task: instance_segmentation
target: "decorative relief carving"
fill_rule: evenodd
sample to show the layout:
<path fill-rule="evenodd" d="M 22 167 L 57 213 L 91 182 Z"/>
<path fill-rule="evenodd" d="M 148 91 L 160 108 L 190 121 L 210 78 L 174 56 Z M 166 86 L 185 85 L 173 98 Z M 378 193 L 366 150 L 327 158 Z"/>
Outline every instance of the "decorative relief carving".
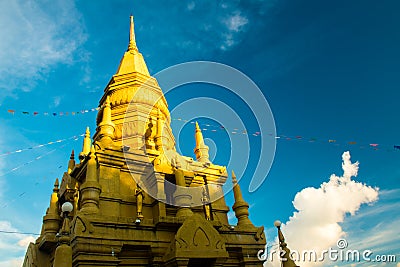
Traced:
<path fill-rule="evenodd" d="M 169 260 L 175 258 L 207 257 L 216 258 L 224 258 L 229 257 L 225 247 L 225 242 L 223 238 L 213 226 L 201 216 L 195 213 L 193 216 L 187 218 L 176 234 L 174 239 L 172 240 L 169 248 L 164 256 L 164 260 Z"/>
<path fill-rule="evenodd" d="M 210 241 L 207 235 L 203 229 L 199 227 L 199 228 L 196 229 L 193 239 L 193 244 L 196 246 L 206 247 L 210 246 Z"/>

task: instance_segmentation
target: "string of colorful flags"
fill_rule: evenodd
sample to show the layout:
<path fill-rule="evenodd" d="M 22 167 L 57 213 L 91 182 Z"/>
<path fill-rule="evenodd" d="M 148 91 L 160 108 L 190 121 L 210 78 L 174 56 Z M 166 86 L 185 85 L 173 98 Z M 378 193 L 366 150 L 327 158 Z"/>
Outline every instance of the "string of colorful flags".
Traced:
<path fill-rule="evenodd" d="M 42 154 L 34 158 L 9 170 L 1 173 L 0 176 L 1 177 L 2 177 L 16 171 L 21 168 L 26 166 L 34 162 L 39 160 L 44 157 L 52 153 L 61 148 L 65 147 L 69 142 L 62 145 L 58 148 L 53 149 Z M 75 136 L 72 138 L 63 139 L 64 141 L 71 140 L 75 141 L 79 139 L 79 136 L 83 136 L 83 133 L 82 135 L 76 136 Z M 28 150 L 29 148 L 28 149 L 24 149 L 24 151 Z M 57 143 L 61 143 L 61 140 L 60 142 Z M 47 143 L 48 144 L 52 142 Z"/>
<path fill-rule="evenodd" d="M 19 194 L 18 195 L 18 196 L 10 200 L 5 202 L 0 208 L 5 208 L 19 199 L 24 198 L 22 197 L 28 196 L 29 198 L 29 194 L 30 192 L 34 192 L 36 190 L 34 190 L 26 192 L 27 191 L 25 191 Z M 40 184 L 42 183 L 43 184 L 47 181 L 46 177 L 45 177 L 41 183 L 39 180 L 40 179 L 36 179 L 34 186 L 36 187 L 41 185 Z M 59 171 L 57 171 L 57 174 L 53 171 L 51 173 L 55 175 L 60 175 L 59 174 Z M 57 167 L 57 170 L 63 168 L 63 166 L 61 165 Z M 65 145 L 61 146 L 64 147 Z M 31 188 L 32 190 L 32 187 Z"/>
<path fill-rule="evenodd" d="M 40 115 L 47 116 L 66 116 L 71 115 L 73 116 L 86 113 L 98 111 L 101 108 L 97 107 L 96 108 L 86 109 L 78 111 L 66 112 L 41 112 L 35 111 L 31 112 L 31 111 L 18 110 L 12 109 L 8 109 L 7 112 L 12 115 L 18 114 L 36 116 Z"/>
<path fill-rule="evenodd" d="M 382 150 L 386 149 L 388 151 L 393 151 L 400 150 L 400 145 L 393 145 L 393 146 L 385 144 L 371 143 L 362 143 L 355 141 L 341 141 L 334 139 L 324 139 L 312 137 L 294 136 L 279 135 L 275 137 L 280 140 L 285 140 L 290 141 L 294 140 L 296 141 L 300 141 L 312 143 L 326 143 L 337 146 L 358 146 L 358 148 L 363 149 L 371 149 L 376 151 L 377 150 Z"/>
<path fill-rule="evenodd" d="M 0 157 L 5 157 L 3 156 L 11 155 L 16 153 L 20 153 L 26 151 L 32 150 L 43 147 L 51 145 L 65 142 L 73 139 L 76 140 L 80 137 L 85 135 L 83 134 L 79 135 L 75 135 L 68 138 L 56 140 L 57 141 L 52 141 L 34 146 L 26 148 L 14 150 L 15 151 L 9 151 L 2 154 L 0 154 Z"/>
<path fill-rule="evenodd" d="M 66 141 L 69 140 L 69 142 L 67 142 L 56 148 L 46 152 L 38 156 L 33 159 L 26 162 L 13 168 L 8 171 L 1 173 L 0 176 L 1 177 L 16 171 L 21 168 L 41 159 L 46 156 L 54 152 L 59 149 L 66 147 L 71 141 L 77 141 L 83 134 L 76 136 L 64 139 L 62 139 Z M 21 193 L 18 196 L 13 199 L 9 201 L 4 203 L 1 207 L 1 208 L 5 208 L 10 204 L 14 202 L 18 199 L 26 196 L 27 192 L 25 191 Z M 36 181 L 35 185 L 36 187 L 39 183 L 40 182 Z M 64 166 L 58 166 L 57 169 L 59 169 L 63 167 Z"/>
<path fill-rule="evenodd" d="M 309 137 L 309 138 L 297 135 L 295 136 L 277 135 L 275 138 L 277 139 L 290 141 L 295 140 L 307 141 L 311 143 L 316 142 L 333 144 L 337 146 L 342 145 L 358 145 L 362 149 L 367 148 L 371 148 L 374 150 L 386 149 L 389 150 L 400 150 L 400 145 L 395 144 L 391 146 L 376 143 L 362 144 L 356 141 L 340 142 L 335 139 L 324 139 L 313 137 Z M 222 131 L 228 132 L 234 135 L 247 135 L 257 137 L 261 136 L 261 131 L 254 131 L 250 132 L 246 130 L 235 128 L 229 129 L 221 125 L 216 125 L 203 123 L 199 123 L 199 124 L 203 131 L 215 132 Z M 71 112 L 41 112 L 19 111 L 12 109 L 7 110 L 7 112 L 13 115 L 19 113 L 25 115 L 30 115 L 35 116 L 39 115 L 48 116 L 63 116 L 83 114 L 97 111 L 101 108 L 97 107 L 95 108 L 87 109 L 79 111 Z M 195 124 L 195 122 L 191 121 L 181 118 L 173 118 L 172 121 L 179 121 L 181 122 Z M 18 150 L 13 152 L 7 152 L 6 154 L 18 153 L 24 151 L 22 150 Z M 6 155 L 4 154 L 0 154 L 0 157 Z M 33 148 L 28 148 L 24 150 L 28 150 Z M 269 132 L 268 135 L 273 136 Z"/>
<path fill-rule="evenodd" d="M 360 149 L 371 148 L 374 150 L 386 149 L 389 150 L 400 150 L 400 145 L 396 145 L 390 146 L 386 144 L 370 143 L 366 144 L 360 143 L 356 141 L 340 142 L 339 140 L 333 139 L 327 139 L 312 137 L 306 137 L 298 135 L 294 136 L 289 136 L 281 134 L 277 134 L 274 139 L 280 140 L 293 141 L 291 140 L 300 141 L 306 141 L 312 143 L 317 143 L 315 142 L 332 144 L 337 146 L 344 145 L 358 145 Z M 236 128 L 228 129 L 221 125 L 216 125 L 199 123 L 199 124 L 203 131 L 208 131 L 212 132 L 225 131 L 230 133 L 234 135 L 249 135 L 257 137 L 261 136 L 261 132 L 259 131 L 250 132 Z M 195 124 L 195 122 L 182 119 L 183 118 L 172 119 L 172 120 L 181 121 L 185 123 L 190 122 L 188 123 Z M 273 133 L 266 133 L 268 135 L 273 137 Z"/>
<path fill-rule="evenodd" d="M 58 149 L 53 149 L 37 157 L 13 168 L 8 171 L 1 173 L 0 176 L 1 177 L 16 171 L 21 168 L 26 166 L 34 162 L 35 161 L 39 160 L 43 157 L 56 151 Z"/>

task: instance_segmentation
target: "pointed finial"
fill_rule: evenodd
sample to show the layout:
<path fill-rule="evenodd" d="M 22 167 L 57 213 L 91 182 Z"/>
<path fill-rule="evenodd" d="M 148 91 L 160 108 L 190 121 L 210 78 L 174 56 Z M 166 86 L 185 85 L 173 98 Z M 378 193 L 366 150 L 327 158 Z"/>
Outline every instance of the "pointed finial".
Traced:
<path fill-rule="evenodd" d="M 95 149 L 93 145 L 92 145 L 90 149 L 90 153 L 88 157 L 89 157 L 86 176 L 86 181 L 97 181 L 97 165 L 96 160 Z"/>
<path fill-rule="evenodd" d="M 238 224 L 237 225 L 241 227 L 249 227 L 254 228 L 254 226 L 250 220 L 249 217 L 249 205 L 243 198 L 243 197 L 240 186 L 237 182 L 236 176 L 234 172 L 232 170 L 232 176 L 233 188 L 234 198 L 235 202 L 232 208 L 235 212 L 235 216 L 238 220 Z"/>
<path fill-rule="evenodd" d="M 235 184 L 236 186 L 237 182 L 236 176 L 233 170 L 232 171 L 232 182 L 234 186 Z"/>
<path fill-rule="evenodd" d="M 86 130 L 82 152 L 86 155 L 89 153 L 91 144 L 91 140 L 89 127 L 87 127 Z"/>
<path fill-rule="evenodd" d="M 122 75 L 136 72 L 144 75 L 150 78 L 150 74 L 148 70 L 143 56 L 139 51 L 136 42 L 134 27 L 134 21 L 132 15 L 130 18 L 130 27 L 129 42 L 127 50 L 121 60 L 119 66 L 117 70 L 116 75 Z M 117 98 L 115 103 L 119 103 L 119 99 Z M 118 98 L 123 97 L 123 95 Z"/>
<path fill-rule="evenodd" d="M 283 267 L 298 267 L 293 260 L 289 257 L 288 256 L 292 255 L 290 250 L 287 246 L 287 244 L 285 241 L 285 239 L 282 232 L 280 228 L 282 223 L 278 220 L 277 219 L 274 223 L 274 226 L 277 227 L 278 231 L 278 236 L 280 248 L 285 252 L 281 258 Z"/>
<path fill-rule="evenodd" d="M 114 123 L 112 122 L 111 109 L 110 99 L 108 95 L 107 94 L 106 100 L 103 107 L 103 113 L 102 122 L 99 124 L 102 125 L 104 124 L 111 125 L 114 127 Z"/>
<path fill-rule="evenodd" d="M 90 131 L 88 126 L 86 129 L 86 131 L 84 137 L 82 151 L 79 155 L 79 159 L 82 161 L 85 157 L 90 151 L 90 147 L 92 142 L 90 136 Z"/>
<path fill-rule="evenodd" d="M 58 192 L 59 188 L 59 181 L 57 177 L 54 184 L 53 192 Z"/>
<path fill-rule="evenodd" d="M 101 186 L 98 181 L 97 164 L 94 145 L 92 145 L 90 149 L 90 153 L 88 157 L 86 172 L 86 178 L 80 188 L 81 196 L 81 211 L 85 214 L 93 214 L 98 213 L 99 209 L 99 199 L 101 190 Z"/>
<path fill-rule="evenodd" d="M 203 136 L 201 130 L 197 121 L 196 120 L 196 124 L 195 137 L 196 145 L 194 151 L 197 161 L 206 163 L 210 163 L 209 159 L 209 155 L 208 150 L 209 152 L 209 147 L 206 145 L 205 145 Z"/>
<path fill-rule="evenodd" d="M 54 184 L 54 186 L 53 191 L 50 198 L 50 202 L 48 211 L 46 212 L 47 214 L 56 215 L 58 218 L 59 216 L 58 201 L 59 185 L 59 181 L 57 177 Z"/>
<path fill-rule="evenodd" d="M 71 173 L 75 166 L 74 151 L 73 149 L 70 156 L 70 159 L 68 163 L 68 167 L 67 172 L 69 174 Z"/>
<path fill-rule="evenodd" d="M 90 152 L 93 156 L 95 152 L 95 150 L 94 145 L 92 145 L 90 149 Z"/>
<path fill-rule="evenodd" d="M 132 14 L 130 17 L 130 31 L 129 42 L 128 51 L 133 50 L 137 50 L 136 42 L 135 38 L 134 27 L 134 20 Z"/>

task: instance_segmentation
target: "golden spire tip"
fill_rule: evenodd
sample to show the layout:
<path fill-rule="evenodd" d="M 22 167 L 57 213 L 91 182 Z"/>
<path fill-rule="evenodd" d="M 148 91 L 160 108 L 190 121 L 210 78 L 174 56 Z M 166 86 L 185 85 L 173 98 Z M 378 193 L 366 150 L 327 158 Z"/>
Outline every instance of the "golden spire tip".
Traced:
<path fill-rule="evenodd" d="M 54 188 L 57 189 L 58 189 L 59 185 L 59 181 L 57 177 L 54 184 Z"/>
<path fill-rule="evenodd" d="M 129 42 L 128 51 L 130 50 L 137 49 L 136 44 L 134 29 L 134 22 L 133 15 L 130 15 L 130 31 Z"/>
<path fill-rule="evenodd" d="M 232 171 L 232 180 L 233 184 L 237 184 L 237 181 L 236 176 L 233 170 Z"/>

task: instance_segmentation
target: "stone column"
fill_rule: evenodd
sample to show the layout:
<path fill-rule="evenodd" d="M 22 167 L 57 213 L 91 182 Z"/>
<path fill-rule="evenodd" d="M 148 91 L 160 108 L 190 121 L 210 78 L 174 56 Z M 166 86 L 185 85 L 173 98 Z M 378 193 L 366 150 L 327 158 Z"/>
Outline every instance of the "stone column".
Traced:
<path fill-rule="evenodd" d="M 164 184 L 165 180 L 164 174 L 160 174 L 156 173 L 155 176 L 156 176 L 157 190 L 157 200 L 159 201 L 158 204 L 158 209 L 159 217 L 166 217 L 166 206 L 165 208 L 166 197 Z"/>
<path fill-rule="evenodd" d="M 176 169 L 175 172 L 175 176 L 177 188 L 174 194 L 175 205 L 178 206 L 178 210 L 176 216 L 178 217 L 182 217 L 182 218 L 191 216 L 193 213 L 190 208 L 191 204 L 192 195 L 188 192 L 190 188 L 186 187 L 186 181 L 185 183 L 184 173 L 182 169 Z"/>

